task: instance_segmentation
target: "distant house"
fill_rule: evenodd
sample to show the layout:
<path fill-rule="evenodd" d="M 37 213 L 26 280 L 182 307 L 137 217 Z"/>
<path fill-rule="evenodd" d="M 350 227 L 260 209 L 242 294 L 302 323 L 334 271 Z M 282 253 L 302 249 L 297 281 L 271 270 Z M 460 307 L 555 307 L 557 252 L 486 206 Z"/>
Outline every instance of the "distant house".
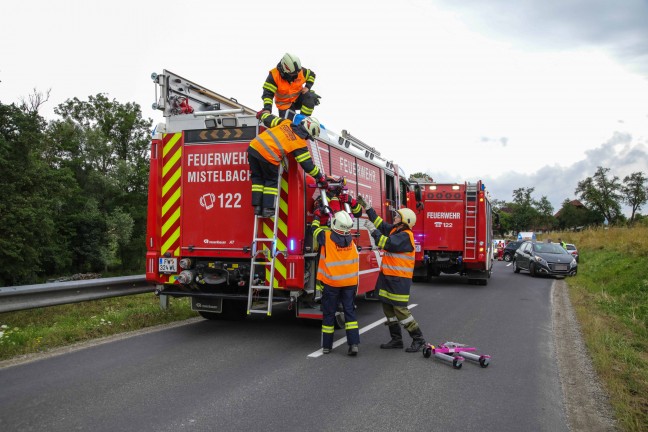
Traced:
<path fill-rule="evenodd" d="M 569 202 L 569 205 L 571 205 L 577 208 L 578 209 L 582 209 L 587 210 L 587 207 L 578 200 L 576 199 Z M 557 213 L 555 213 L 554 217 L 558 218 L 560 215 L 562 211 L 562 206 L 561 209 L 559 209 Z"/>

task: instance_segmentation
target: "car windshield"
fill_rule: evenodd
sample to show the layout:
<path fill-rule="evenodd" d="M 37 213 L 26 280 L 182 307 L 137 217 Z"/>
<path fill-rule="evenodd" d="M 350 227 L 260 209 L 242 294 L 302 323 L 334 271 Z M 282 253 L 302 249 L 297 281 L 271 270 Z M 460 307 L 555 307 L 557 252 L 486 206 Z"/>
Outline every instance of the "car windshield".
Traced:
<path fill-rule="evenodd" d="M 541 253 L 560 254 L 564 254 L 568 252 L 559 245 L 551 243 L 537 243 L 533 245 L 533 250 L 536 252 Z"/>

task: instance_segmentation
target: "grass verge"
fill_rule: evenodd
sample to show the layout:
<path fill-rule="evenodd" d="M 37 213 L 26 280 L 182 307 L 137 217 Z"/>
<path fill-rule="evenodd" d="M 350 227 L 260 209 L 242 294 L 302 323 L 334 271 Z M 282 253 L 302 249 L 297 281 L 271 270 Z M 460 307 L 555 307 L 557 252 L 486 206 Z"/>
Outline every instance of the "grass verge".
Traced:
<path fill-rule="evenodd" d="M 607 391 L 620 427 L 625 431 L 648 431 L 648 274 L 646 270 L 648 262 L 648 227 L 632 228 L 616 228 L 589 230 L 578 233 L 561 233 L 564 241 L 577 245 L 580 255 L 578 276 L 567 279 L 570 289 L 570 298 L 581 326 L 585 343 L 592 358 L 593 364 Z"/>
<path fill-rule="evenodd" d="M 148 293 L 138 295 L 118 297 L 100 300 L 21 311 L 0 314 L 0 360 L 5 360 L 21 355 L 46 351 L 50 349 L 97 338 L 195 317 L 196 313 L 191 311 L 189 299 L 185 298 L 171 300 L 169 309 L 165 311 L 160 309 L 158 297 Z"/>

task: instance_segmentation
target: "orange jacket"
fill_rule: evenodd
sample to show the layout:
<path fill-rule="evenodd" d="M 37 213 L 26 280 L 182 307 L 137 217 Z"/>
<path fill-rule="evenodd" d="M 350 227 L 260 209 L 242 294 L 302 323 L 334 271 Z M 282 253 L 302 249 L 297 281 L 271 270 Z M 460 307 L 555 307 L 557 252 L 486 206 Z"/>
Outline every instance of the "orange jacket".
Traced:
<path fill-rule="evenodd" d="M 415 264 L 415 251 L 413 234 L 411 230 L 404 230 L 403 232 L 408 233 L 412 247 L 412 251 L 408 252 L 390 252 L 385 250 L 381 265 L 382 273 L 386 275 L 407 278 L 412 278 Z M 397 229 L 395 228 L 391 230 L 390 235 L 394 233 Z"/>
<path fill-rule="evenodd" d="M 279 165 L 280 161 L 287 155 L 298 149 L 305 149 L 308 154 L 307 141 L 299 136 L 293 131 L 291 125 L 293 121 L 286 119 L 273 128 L 267 129 L 256 137 L 250 142 L 250 146 L 255 150 L 266 160 L 274 165 Z M 310 153 L 302 159 L 307 159 L 310 161 Z M 302 160 L 298 160 L 301 164 Z"/>
<path fill-rule="evenodd" d="M 326 284 L 333 287 L 341 287 L 354 286 L 358 284 L 359 256 L 355 243 L 352 240 L 350 245 L 346 247 L 340 247 L 331 240 L 331 232 L 326 230 L 325 234 L 326 238 L 324 244 L 321 249 L 317 279 Z"/>
<path fill-rule="evenodd" d="M 277 68 L 273 68 L 270 72 L 277 87 L 275 94 L 275 104 L 279 110 L 287 110 L 291 105 L 299 96 L 306 81 L 303 71 L 303 69 L 299 71 L 297 78 L 290 83 L 282 78 Z"/>

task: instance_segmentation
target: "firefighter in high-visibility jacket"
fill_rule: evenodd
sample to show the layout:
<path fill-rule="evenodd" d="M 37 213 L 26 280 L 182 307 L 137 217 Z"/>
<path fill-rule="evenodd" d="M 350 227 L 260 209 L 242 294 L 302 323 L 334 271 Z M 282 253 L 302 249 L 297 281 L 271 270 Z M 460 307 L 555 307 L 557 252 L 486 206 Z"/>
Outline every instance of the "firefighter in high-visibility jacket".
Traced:
<path fill-rule="evenodd" d="M 413 339 L 410 347 L 404 351 L 409 352 L 418 352 L 426 343 L 420 328 L 407 306 L 410 298 L 410 290 L 415 262 L 415 247 L 412 229 L 416 222 L 416 216 L 413 211 L 407 208 L 400 209 L 395 212 L 393 225 L 386 222 L 378 216 L 374 209 L 367 205 L 362 197 L 358 196 L 357 201 L 365 210 L 369 220 L 365 220 L 364 224 L 374 239 L 377 246 L 385 251 L 381 265 L 381 270 L 376 285 L 386 318 L 391 338 L 389 342 L 380 345 L 381 349 L 402 349 L 404 345 L 400 326 L 404 327 Z"/>
<path fill-rule="evenodd" d="M 320 211 L 317 209 L 311 228 L 321 247 L 317 278 L 323 285 L 322 310 L 323 314 L 321 347 L 324 354 L 330 353 L 333 344 L 335 315 L 337 311 L 337 305 L 341 302 L 345 317 L 345 326 L 348 348 L 348 355 L 355 357 L 358 353 L 358 346 L 360 342 L 358 325 L 354 305 L 354 298 L 357 290 L 359 270 L 359 254 L 349 230 L 353 227 L 353 222 L 348 212 L 342 211 L 335 214 L 332 221 L 330 230 L 326 230 L 320 227 L 319 221 Z"/>
<path fill-rule="evenodd" d="M 275 127 L 280 120 L 285 118 L 292 119 L 297 111 L 306 116 L 311 116 L 315 106 L 319 104 L 319 96 L 311 90 L 316 76 L 313 71 L 302 67 L 300 60 L 296 55 L 286 53 L 274 69 L 270 70 L 263 87 L 262 99 L 264 106 L 262 110 L 257 113 L 257 117 L 267 127 Z M 279 118 L 271 116 L 273 100 L 279 112 Z"/>
<path fill-rule="evenodd" d="M 261 133 L 250 142 L 248 149 L 248 160 L 251 174 L 252 190 L 252 204 L 255 214 L 265 217 L 273 217 L 275 213 L 278 184 L 279 165 L 285 156 L 292 155 L 305 171 L 317 181 L 319 187 L 327 188 L 326 176 L 313 162 L 307 146 L 307 140 L 319 136 L 320 130 L 320 123 L 313 117 L 306 117 L 299 124 L 295 124 L 290 120 L 283 120 L 280 124 Z"/>
<path fill-rule="evenodd" d="M 331 190 L 330 186 L 326 192 L 328 203 L 328 207 L 329 213 L 321 212 L 323 205 L 321 196 L 314 199 L 314 213 L 319 214 L 319 225 L 322 229 L 329 230 L 329 219 L 340 211 L 345 211 L 344 205 L 348 203 L 353 217 L 360 218 L 362 214 L 362 208 L 354 198 L 350 197 L 346 184 L 346 180 L 343 188 Z M 321 300 L 323 289 L 322 283 L 318 280 L 315 288 L 314 299 L 317 303 Z M 319 244 L 315 235 L 313 241 L 313 250 L 319 251 Z M 326 179 L 330 183 L 340 183 L 340 179 L 334 179 L 330 177 Z"/>

